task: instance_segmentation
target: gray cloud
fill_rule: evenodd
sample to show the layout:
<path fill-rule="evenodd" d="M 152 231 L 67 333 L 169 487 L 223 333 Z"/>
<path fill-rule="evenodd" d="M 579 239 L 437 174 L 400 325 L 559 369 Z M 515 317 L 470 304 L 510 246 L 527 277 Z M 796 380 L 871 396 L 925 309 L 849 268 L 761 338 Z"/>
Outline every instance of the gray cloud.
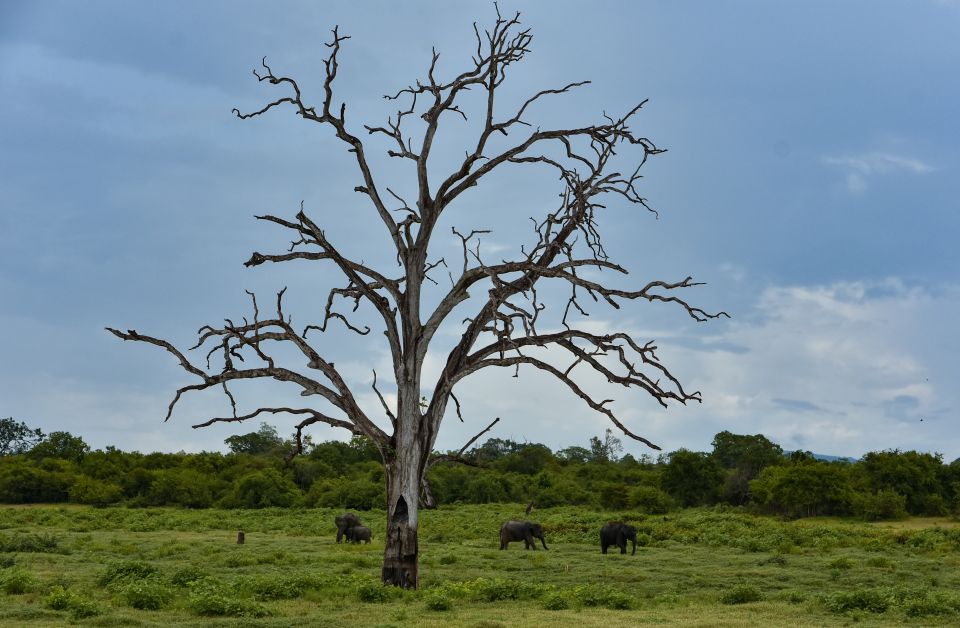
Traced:
<path fill-rule="evenodd" d="M 797 412 L 826 412 L 823 408 L 807 401 L 790 399 L 773 398 L 771 401 L 778 406 L 790 411 Z"/>

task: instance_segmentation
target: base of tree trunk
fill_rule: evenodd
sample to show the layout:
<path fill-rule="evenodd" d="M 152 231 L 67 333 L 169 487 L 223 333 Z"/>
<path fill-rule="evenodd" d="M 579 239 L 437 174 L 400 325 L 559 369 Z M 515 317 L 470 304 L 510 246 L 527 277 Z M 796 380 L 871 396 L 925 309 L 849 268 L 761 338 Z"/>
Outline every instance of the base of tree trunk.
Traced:
<path fill-rule="evenodd" d="M 390 522 L 385 543 L 384 562 L 382 572 L 382 580 L 385 585 L 414 589 L 418 588 L 419 578 L 417 527 L 409 523 L 405 499 L 401 497 Z"/>

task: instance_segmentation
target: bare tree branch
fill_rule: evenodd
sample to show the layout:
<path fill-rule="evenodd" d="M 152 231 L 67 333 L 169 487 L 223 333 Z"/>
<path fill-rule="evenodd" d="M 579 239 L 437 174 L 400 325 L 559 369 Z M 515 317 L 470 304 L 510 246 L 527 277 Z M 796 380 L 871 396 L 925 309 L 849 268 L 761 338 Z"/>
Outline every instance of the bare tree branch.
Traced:
<path fill-rule="evenodd" d="M 712 313 L 689 302 L 686 290 L 699 285 L 689 277 L 681 281 L 651 280 L 623 288 L 608 281 L 626 276 L 628 270 L 611 260 L 603 240 L 603 215 L 609 203 L 623 204 L 658 215 L 642 194 L 642 170 L 649 158 L 664 151 L 632 128 L 647 100 L 642 100 L 617 116 L 601 112 L 592 120 L 543 128 L 531 120 L 536 106 L 589 84 L 582 80 L 537 90 L 504 112 L 498 92 L 514 66 L 531 53 L 532 33 L 521 25 L 519 13 L 504 17 L 495 3 L 496 18 L 488 30 L 473 24 L 472 58 L 462 71 L 443 78 L 437 50 L 432 50 L 424 77 L 384 97 L 398 102 L 397 112 L 380 125 L 362 125 L 368 141 L 386 143 L 386 156 L 412 163 L 417 195 L 408 200 L 375 177 L 363 142 L 347 128 L 346 105 L 333 103 L 341 46 L 348 38 L 334 28 L 324 63 L 322 102 L 315 107 L 305 103 L 297 80 L 274 72 L 264 58 L 254 74 L 258 81 L 283 89 L 278 98 L 249 113 L 233 112 L 240 119 L 256 118 L 278 107 L 291 107 L 301 118 L 330 128 L 353 155 L 361 178 L 353 190 L 367 197 L 389 233 L 399 271 L 387 271 L 346 257 L 302 207 L 292 219 L 264 214 L 256 218 L 285 227 L 293 237 L 285 253 L 252 252 L 246 267 L 299 260 L 324 261 L 340 280 L 329 288 L 322 314 L 297 331 L 283 308 L 284 289 L 277 293 L 276 314 L 262 315 L 255 295 L 250 293 L 253 317 L 201 327 L 195 347 L 206 358 L 204 370 L 166 340 L 108 328 L 118 338 L 156 345 L 174 356 L 186 372 L 199 380 L 178 388 L 168 408 L 167 420 L 184 394 L 219 387 L 230 404 L 231 415 L 196 424 L 240 422 L 266 413 L 298 415 L 293 455 L 303 452 L 302 430 L 318 422 L 370 437 L 381 452 L 386 469 L 388 523 L 383 579 L 388 585 L 417 586 L 417 509 L 422 490 L 425 504 L 433 502 L 424 472 L 439 460 L 455 460 L 499 421 L 499 417 L 454 454 L 430 455 L 449 404 L 463 422 L 461 403 L 452 390 L 459 381 L 483 369 L 532 367 L 552 376 L 629 437 L 656 449 L 660 448 L 627 427 L 593 389 L 581 383 L 586 371 L 621 387 L 644 390 L 662 406 L 701 400 L 699 391 L 688 392 L 658 356 L 655 342 L 636 339 L 624 331 L 592 332 L 579 323 L 596 307 L 619 309 L 628 302 L 671 303 L 697 323 L 728 316 L 724 311 Z M 514 257 L 489 264 L 480 253 L 480 239 L 489 229 L 451 230 L 462 246 L 462 264 L 450 266 L 429 247 L 442 215 L 467 191 L 504 168 L 542 168 L 557 176 L 557 200 L 532 219 L 530 239 Z M 374 370 L 373 390 L 392 426 L 389 435 L 367 416 L 334 363 L 309 344 L 335 320 L 365 338 L 372 338 L 359 306 L 376 311 L 391 354 L 397 404 L 387 404 Z M 242 414 L 234 395 L 235 381 L 264 378 L 296 384 L 304 397 L 318 395 L 337 410 L 334 417 L 313 408 L 264 407 Z M 481 303 L 463 318 L 462 336 L 448 352 L 433 387 L 423 386 L 424 364 L 437 333 L 472 295 Z M 473 136 L 461 147 L 463 158 L 445 167 L 431 155 L 442 123 L 456 124 L 471 119 Z M 424 310 L 423 285 L 440 265 L 446 266 L 452 283 L 431 311 Z M 508 190 L 495 190 L 490 199 L 507 205 L 513 200 Z M 567 296 L 556 299 L 552 286 L 560 286 Z M 481 94 L 480 103 L 463 96 Z"/>

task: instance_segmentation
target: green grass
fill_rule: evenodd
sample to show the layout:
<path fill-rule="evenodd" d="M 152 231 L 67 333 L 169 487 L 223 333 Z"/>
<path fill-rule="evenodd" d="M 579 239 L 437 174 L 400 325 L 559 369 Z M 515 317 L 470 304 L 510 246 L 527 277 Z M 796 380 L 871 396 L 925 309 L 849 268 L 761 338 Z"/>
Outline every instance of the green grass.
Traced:
<path fill-rule="evenodd" d="M 960 622 L 960 527 L 944 520 L 914 520 L 886 526 L 822 519 L 790 522 L 728 510 L 695 509 L 651 517 L 638 512 L 598 512 L 580 508 L 541 509 L 532 514 L 545 528 L 550 551 L 524 551 L 521 542 L 499 552 L 497 534 L 502 520 L 523 516 L 523 505 L 453 506 L 420 513 L 421 590 L 413 593 L 379 586 L 385 512 L 360 513 L 375 533 L 370 545 L 335 545 L 334 511 L 326 509 L 241 511 L 64 507 L 8 507 L 0 509 L 0 625 L 35 626 L 89 625 L 94 626 L 464 626 L 473 627 L 565 625 L 795 626 L 916 624 L 951 626 Z M 636 555 L 600 554 L 597 530 L 609 519 L 625 519 L 636 526 L 641 543 Z M 235 544 L 238 529 L 246 532 L 246 544 Z"/>

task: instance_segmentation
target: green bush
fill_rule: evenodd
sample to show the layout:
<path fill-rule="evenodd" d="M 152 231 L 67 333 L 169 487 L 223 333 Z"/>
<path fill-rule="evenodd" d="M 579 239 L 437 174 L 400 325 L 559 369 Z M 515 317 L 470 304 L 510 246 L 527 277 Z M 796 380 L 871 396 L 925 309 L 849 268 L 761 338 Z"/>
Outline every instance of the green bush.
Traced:
<path fill-rule="evenodd" d="M 224 590 L 222 586 L 213 581 L 207 579 L 190 582 L 189 608 L 196 614 L 204 616 L 257 617 L 265 617 L 268 613 L 267 609 L 260 604 L 250 601 L 238 599 Z"/>
<path fill-rule="evenodd" d="M 829 562 L 827 566 L 832 569 L 838 569 L 847 570 L 853 568 L 853 562 L 850 558 L 846 557 L 839 557 Z"/>
<path fill-rule="evenodd" d="M 43 605 L 53 610 L 64 611 L 69 611 L 72 619 L 76 620 L 95 616 L 101 614 L 101 609 L 96 603 L 80 595 L 61 586 L 55 586 L 48 595 L 43 598 Z"/>
<path fill-rule="evenodd" d="M 627 594 L 621 591 L 598 585 L 589 585 L 573 588 L 573 594 L 578 601 L 584 606 L 589 607 L 602 607 L 615 610 L 628 610 L 634 607 L 633 599 Z"/>
<path fill-rule="evenodd" d="M 447 596 L 440 592 L 432 592 L 427 595 L 425 599 L 425 604 L 428 609 L 434 611 L 450 611 L 453 607 L 453 603 Z"/>
<path fill-rule="evenodd" d="M 870 558 L 866 561 L 866 565 L 870 567 L 888 569 L 895 569 L 895 564 L 890 559 L 884 556 L 876 556 Z"/>
<path fill-rule="evenodd" d="M 629 493 L 628 502 L 631 507 L 636 508 L 650 514 L 664 514 L 672 510 L 675 504 L 669 494 L 653 486 L 636 486 Z"/>
<path fill-rule="evenodd" d="M 157 569 L 154 565 L 141 561 L 116 561 L 107 565 L 97 578 L 97 583 L 101 586 L 107 586 L 116 583 L 124 583 L 130 580 L 141 580 L 149 577 L 156 573 Z"/>
<path fill-rule="evenodd" d="M 856 496 L 853 501 L 853 511 L 855 515 L 867 521 L 872 521 L 902 519 L 908 516 L 906 508 L 906 497 L 891 490 L 884 489 L 873 493 L 867 493 Z"/>
<path fill-rule="evenodd" d="M 64 549 L 60 547 L 59 539 L 54 535 L 40 533 L 42 534 L 17 534 L 13 536 L 9 536 L 0 534 L 0 552 L 41 553 L 66 553 Z"/>
<path fill-rule="evenodd" d="M 858 589 L 851 592 L 840 592 L 827 596 L 824 601 L 826 607 L 832 612 L 841 613 L 858 610 L 874 613 L 885 613 L 893 602 L 892 597 L 888 591 L 881 589 Z"/>
<path fill-rule="evenodd" d="M 187 586 L 192 582 L 209 577 L 209 573 L 205 570 L 199 567 L 192 565 L 188 565 L 178 569 L 170 576 L 170 583 L 176 586 L 182 587 Z"/>
<path fill-rule="evenodd" d="M 904 612 L 909 617 L 919 617 L 953 615 L 960 613 L 960 597 L 953 595 L 938 592 L 921 598 L 907 600 L 904 606 Z"/>
<path fill-rule="evenodd" d="M 247 588 L 252 590 L 255 598 L 262 601 L 285 599 L 294 599 L 302 596 L 312 583 L 306 578 L 301 576 L 287 576 L 282 574 L 256 576 L 247 582 Z"/>
<path fill-rule="evenodd" d="M 307 495 L 305 500 L 308 505 L 315 507 L 341 508 L 351 510 L 369 510 L 375 508 L 383 508 L 386 502 L 385 486 L 383 482 L 365 478 L 338 478 L 326 480 L 319 480 L 313 483 Z"/>
<path fill-rule="evenodd" d="M 357 584 L 356 589 L 357 598 L 362 602 L 375 603 L 385 602 L 395 598 L 402 594 L 401 590 L 396 587 L 386 586 L 379 580 L 369 579 Z"/>
<path fill-rule="evenodd" d="M 567 596 L 558 592 L 554 592 L 543 596 L 541 607 L 547 610 L 564 610 L 570 608 L 570 603 Z"/>
<path fill-rule="evenodd" d="M 74 503 L 97 506 L 104 506 L 120 501 L 123 492 L 120 486 L 113 483 L 91 478 L 80 474 L 69 489 L 69 500 Z"/>
<path fill-rule="evenodd" d="M 218 483 L 215 477 L 208 473 L 202 473 L 194 469 L 181 468 L 160 470 L 143 479 L 149 482 L 144 499 L 145 504 L 158 506 L 165 505 L 176 505 L 191 508 L 207 508 L 214 504 Z"/>
<path fill-rule="evenodd" d="M 235 482 L 228 493 L 221 502 L 221 506 L 227 508 L 250 508 L 289 507 L 298 504 L 301 500 L 301 494 L 297 486 L 287 477 L 275 469 L 268 468 L 245 475 Z"/>
<path fill-rule="evenodd" d="M 592 495 L 574 481 L 562 479 L 556 481 L 552 481 L 551 485 L 540 491 L 536 498 L 537 505 L 544 508 L 568 505 L 579 505 L 590 504 L 593 500 Z M 624 487 L 620 487 L 622 491 Z"/>
<path fill-rule="evenodd" d="M 60 611 L 68 609 L 72 603 L 76 600 L 82 599 L 79 595 L 58 585 L 53 588 L 48 595 L 43 598 L 43 602 L 46 607 L 51 609 Z"/>
<path fill-rule="evenodd" d="M 0 573 L 0 587 L 7 595 L 18 595 L 27 593 L 33 590 L 36 585 L 36 579 L 32 574 L 20 568 L 13 568 Z"/>
<path fill-rule="evenodd" d="M 73 480 L 72 475 L 59 471 L 52 471 L 38 468 L 27 462 L 17 460 L 0 467 L 0 503 L 20 504 L 25 503 L 50 503 L 67 501 L 69 488 Z"/>
<path fill-rule="evenodd" d="M 739 585 L 727 591 L 721 596 L 720 600 L 723 604 L 732 605 L 756 602 L 762 600 L 762 594 L 757 588 L 749 585 Z"/>
<path fill-rule="evenodd" d="M 480 599 L 490 602 L 509 600 L 529 599 L 538 596 L 541 591 L 539 585 L 519 581 L 499 579 L 488 580 L 480 577 L 475 583 L 476 594 Z"/>
<path fill-rule="evenodd" d="M 166 586 L 157 582 L 147 580 L 138 582 L 129 582 L 122 587 L 120 597 L 128 605 L 141 610 L 158 610 L 168 605 L 173 597 L 172 591 Z"/>

